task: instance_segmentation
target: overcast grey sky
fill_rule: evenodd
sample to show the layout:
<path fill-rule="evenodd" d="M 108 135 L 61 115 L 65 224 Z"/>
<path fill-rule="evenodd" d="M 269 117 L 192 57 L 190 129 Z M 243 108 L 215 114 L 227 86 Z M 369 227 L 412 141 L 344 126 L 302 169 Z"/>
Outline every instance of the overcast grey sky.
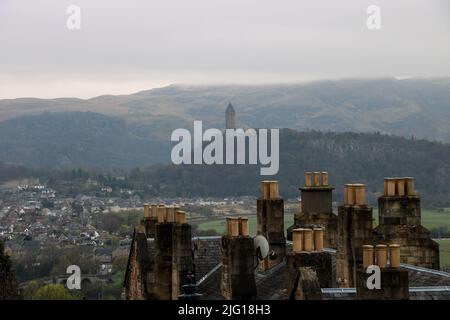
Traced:
<path fill-rule="evenodd" d="M 250 84 L 296 82 L 331 78 L 392 76 L 401 77 L 450 75 L 450 1 L 444 0 L 184 0 L 0 0 L 0 98 L 29 97 L 54 97 L 69 96 L 86 98 L 102 94 L 124 94 L 172 83 L 197 84 L 240 83 Z M 381 6 L 381 30 L 367 30 L 367 7 L 372 4 Z M 81 30 L 67 30 L 67 7 L 73 3 L 81 8 Z"/>

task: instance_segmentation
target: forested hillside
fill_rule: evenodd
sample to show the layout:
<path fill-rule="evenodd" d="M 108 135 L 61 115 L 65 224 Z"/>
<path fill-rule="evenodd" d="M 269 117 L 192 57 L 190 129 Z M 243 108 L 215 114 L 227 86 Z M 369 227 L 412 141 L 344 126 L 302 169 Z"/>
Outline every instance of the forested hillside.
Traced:
<path fill-rule="evenodd" d="M 73 189 L 77 190 L 78 182 L 88 178 L 97 179 L 103 184 L 119 188 L 127 187 L 139 190 L 143 195 L 166 196 L 223 196 L 257 195 L 259 191 L 259 181 L 263 179 L 278 179 L 281 184 L 281 194 L 285 197 L 298 197 L 298 186 L 303 185 L 303 172 L 308 171 L 329 171 L 331 183 L 336 186 L 336 199 L 341 198 L 343 184 L 353 182 L 362 182 L 368 185 L 368 197 L 372 202 L 382 189 L 384 176 L 415 176 L 418 191 L 422 194 L 424 203 L 429 206 L 450 206 L 450 145 L 442 143 L 378 134 L 320 132 L 316 131 L 299 132 L 288 129 L 280 130 L 280 169 L 276 176 L 260 176 L 260 165 L 184 165 L 176 166 L 171 164 L 147 165 L 154 153 L 170 155 L 170 144 L 166 147 L 146 138 L 137 136 L 135 129 L 118 120 L 100 117 L 90 114 L 84 114 L 88 118 L 75 125 L 71 124 L 66 115 L 68 123 L 61 122 L 62 134 L 50 139 L 61 139 L 60 147 L 56 142 L 44 140 L 39 136 L 27 136 L 22 138 L 31 144 L 23 149 L 23 154 L 42 159 L 49 159 L 45 165 L 21 167 L 17 164 L 29 165 L 24 161 L 20 161 L 20 157 L 13 158 L 16 165 L 0 165 L 0 180 L 4 181 L 20 177 L 33 176 L 56 185 L 62 181 L 72 181 Z M 10 157 L 15 152 L 13 144 L 7 149 L 3 140 L 2 145 L 2 159 Z M 51 159 L 70 159 L 72 162 L 52 162 Z M 115 176 L 122 176 L 126 179 L 114 180 Z M 75 128 L 82 128 L 80 133 Z M 22 136 L 18 133 L 17 140 Z M 18 123 L 17 130 L 21 130 Z"/>

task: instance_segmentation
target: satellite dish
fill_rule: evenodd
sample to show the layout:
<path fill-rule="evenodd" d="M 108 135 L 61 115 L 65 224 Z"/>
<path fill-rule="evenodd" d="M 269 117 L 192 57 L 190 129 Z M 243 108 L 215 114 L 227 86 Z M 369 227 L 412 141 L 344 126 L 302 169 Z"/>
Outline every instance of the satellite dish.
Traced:
<path fill-rule="evenodd" d="M 269 244 L 267 240 L 264 236 L 260 235 L 257 235 L 254 239 L 254 247 L 256 252 L 256 256 L 258 260 L 262 260 L 266 258 L 268 256 L 269 252 Z"/>

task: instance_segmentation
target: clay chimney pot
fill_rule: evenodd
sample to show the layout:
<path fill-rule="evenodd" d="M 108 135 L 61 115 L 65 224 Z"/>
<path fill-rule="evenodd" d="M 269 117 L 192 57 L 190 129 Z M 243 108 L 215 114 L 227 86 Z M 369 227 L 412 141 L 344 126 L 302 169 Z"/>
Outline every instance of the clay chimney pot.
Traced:
<path fill-rule="evenodd" d="M 373 257 L 374 249 L 372 245 L 364 245 L 363 248 L 363 265 L 364 269 L 368 268 L 371 265 L 373 265 Z"/>
<path fill-rule="evenodd" d="M 386 268 L 387 264 L 387 246 L 385 245 L 377 245 L 376 248 L 376 253 L 377 265 L 381 268 Z"/>

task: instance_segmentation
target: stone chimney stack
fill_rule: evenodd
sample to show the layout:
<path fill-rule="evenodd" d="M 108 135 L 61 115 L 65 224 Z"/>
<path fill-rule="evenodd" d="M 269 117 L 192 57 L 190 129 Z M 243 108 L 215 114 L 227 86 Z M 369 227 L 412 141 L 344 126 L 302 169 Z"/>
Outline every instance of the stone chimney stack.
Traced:
<path fill-rule="evenodd" d="M 363 263 L 363 245 L 369 244 L 373 243 L 372 208 L 365 203 L 365 184 L 346 184 L 344 187 L 344 204 L 338 208 L 338 238 L 336 260 L 336 279 L 338 287 L 354 287 L 358 268 L 362 267 Z"/>
<path fill-rule="evenodd" d="M 149 238 L 154 238 L 155 236 L 155 227 L 157 222 L 157 218 L 154 214 L 154 206 L 156 209 L 156 205 L 151 204 L 144 204 L 144 221 L 146 237 Z"/>
<path fill-rule="evenodd" d="M 387 225 L 420 225 L 421 223 L 420 199 L 414 188 L 414 179 L 410 177 L 404 178 L 384 178 L 384 195 L 378 199 L 379 209 L 379 216 L 380 224 Z"/>
<path fill-rule="evenodd" d="M 159 205 L 155 211 L 157 214 L 157 221 L 155 229 L 155 244 L 156 248 L 155 261 L 155 292 L 157 299 L 162 300 L 178 299 L 181 294 L 181 289 L 183 285 L 187 284 L 188 278 L 188 274 L 193 274 L 192 245 L 191 227 L 187 222 L 186 217 L 186 213 L 175 206 L 171 206 Z"/>
<path fill-rule="evenodd" d="M 400 257 L 402 262 L 422 267 L 437 269 L 440 267 L 439 256 L 439 245 L 431 239 L 430 232 L 421 225 L 421 211 L 420 198 L 417 193 L 414 186 L 414 179 L 409 177 L 384 178 L 384 192 L 382 196 L 378 198 L 379 218 L 379 225 L 374 229 L 375 236 L 375 240 L 380 243 L 397 243 L 401 245 Z"/>
<path fill-rule="evenodd" d="M 182 287 L 188 284 L 189 278 L 194 272 L 193 268 L 192 247 L 192 239 L 191 226 L 187 223 L 186 214 L 185 212 L 180 210 L 174 211 L 173 207 L 172 213 L 174 217 L 173 224 L 173 240 L 172 273 L 172 299 L 175 300 L 182 294 Z"/>
<path fill-rule="evenodd" d="M 305 172 L 305 186 L 300 188 L 301 196 L 301 204 L 299 212 L 295 214 L 294 223 L 287 231 L 287 238 L 292 241 L 292 230 L 299 228 L 313 228 L 319 226 L 324 228 L 324 246 L 328 248 L 337 248 L 337 216 L 333 214 L 332 203 L 332 193 L 334 189 L 329 183 L 329 176 L 327 172 Z"/>
<path fill-rule="evenodd" d="M 135 228 L 129 262 L 129 271 L 133 280 L 128 285 L 126 291 L 127 299 L 152 299 L 163 300 L 178 299 L 182 294 L 182 287 L 189 284 L 193 277 L 192 241 L 191 228 L 186 219 L 186 213 L 177 206 L 153 205 L 145 204 L 144 209 L 144 218 L 141 224 Z"/>
<path fill-rule="evenodd" d="M 400 269 L 400 246 L 396 244 L 385 245 L 381 244 L 376 246 L 375 256 L 374 260 L 374 251 L 372 245 L 363 245 L 364 264 L 362 268 L 358 269 L 357 274 L 356 288 L 357 292 L 357 298 L 365 300 L 409 300 L 409 280 L 408 271 Z M 369 288 L 367 284 L 374 285 L 374 280 L 370 279 L 376 271 L 367 272 L 367 268 L 374 265 L 378 266 L 380 271 L 380 279 L 379 288 L 373 287 Z M 389 251 L 389 260 L 388 258 Z"/>
<path fill-rule="evenodd" d="M 158 215 L 158 221 L 156 225 L 155 232 L 156 251 L 155 260 L 155 264 L 156 268 L 155 273 L 155 292 L 159 300 L 170 300 L 172 297 L 172 271 L 173 237 L 173 223 L 168 223 L 166 220 L 166 209 L 164 205 L 159 205 L 157 213 Z"/>
<path fill-rule="evenodd" d="M 223 297 L 228 300 L 251 300 L 256 298 L 256 285 L 254 273 L 255 267 L 255 253 L 253 240 L 248 233 L 248 219 L 244 218 L 227 218 L 226 233 L 222 238 L 222 248 L 223 262 L 222 271 L 221 292 Z"/>
<path fill-rule="evenodd" d="M 270 250 L 274 253 L 260 263 L 260 269 L 264 271 L 269 269 L 283 261 L 286 253 L 286 242 L 284 230 L 284 200 L 279 195 L 279 186 L 277 181 L 261 181 L 261 196 L 257 200 L 257 235 L 263 235 L 268 241 Z"/>
<path fill-rule="evenodd" d="M 287 273 L 287 289 L 289 297 L 293 297 L 298 290 L 299 284 L 299 270 L 302 268 L 309 267 L 316 275 L 318 283 L 321 288 L 326 288 L 333 287 L 332 257 L 330 253 L 323 250 L 323 242 L 324 230 L 321 228 L 310 229 L 306 228 L 298 228 L 293 230 L 292 229 L 293 243 L 293 250 L 286 255 Z"/>

